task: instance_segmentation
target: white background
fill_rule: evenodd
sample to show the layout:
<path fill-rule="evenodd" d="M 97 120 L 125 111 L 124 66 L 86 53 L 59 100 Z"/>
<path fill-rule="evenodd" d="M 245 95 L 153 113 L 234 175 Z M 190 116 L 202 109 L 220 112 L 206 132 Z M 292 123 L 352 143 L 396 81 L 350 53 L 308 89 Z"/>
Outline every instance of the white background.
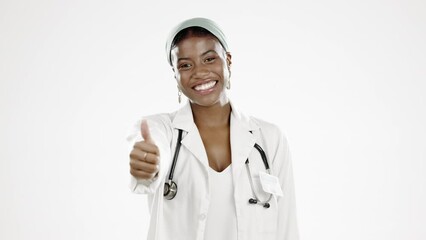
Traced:
<path fill-rule="evenodd" d="M 108 1 L 0 0 L 0 239 L 145 239 L 149 215 L 145 196 L 132 194 L 127 187 L 129 180 L 127 131 L 140 116 L 162 112 L 169 112 L 178 109 L 176 84 L 165 57 L 164 44 L 169 30 L 182 19 L 199 16 L 212 18 L 222 26 L 228 37 L 233 59 L 231 98 L 237 106 L 248 113 L 278 124 L 287 134 L 293 155 L 299 224 L 302 239 L 323 240 L 426 240 L 426 98 L 426 2 L 421 0 L 299 1 L 242 1 L 236 4 L 229 1 Z"/>

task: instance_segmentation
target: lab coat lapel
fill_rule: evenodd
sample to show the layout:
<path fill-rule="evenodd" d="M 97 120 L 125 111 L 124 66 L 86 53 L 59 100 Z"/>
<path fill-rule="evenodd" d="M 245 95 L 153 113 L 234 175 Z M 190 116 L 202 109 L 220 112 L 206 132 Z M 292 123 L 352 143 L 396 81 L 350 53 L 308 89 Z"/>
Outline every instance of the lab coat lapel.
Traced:
<path fill-rule="evenodd" d="M 173 127 L 176 129 L 182 129 L 188 133 L 183 135 L 182 144 L 187 149 L 205 166 L 208 166 L 208 161 L 206 152 L 200 135 L 198 129 L 195 124 L 193 118 L 191 106 L 188 102 L 184 107 L 177 111 L 175 117 L 173 121 Z"/>
<path fill-rule="evenodd" d="M 249 132 L 258 129 L 258 126 L 253 123 L 249 121 L 249 118 L 239 113 L 233 105 L 232 106 L 231 125 L 230 136 L 232 156 L 232 163 L 233 179 L 235 188 L 237 187 L 238 179 L 242 171 L 245 167 L 245 162 L 249 156 L 254 147 L 255 141 L 255 136 Z"/>
<path fill-rule="evenodd" d="M 254 135 L 249 131 L 254 131 L 259 129 L 258 125 L 253 122 L 246 116 L 240 113 L 231 102 L 232 113 L 231 111 L 231 125 L 230 136 L 231 146 L 232 168 L 234 185 L 236 185 L 238 181 L 237 180 L 251 151 L 254 149 L 255 139 Z M 193 119 L 192 110 L 189 103 L 177 111 L 173 121 L 173 127 L 176 129 L 182 129 L 188 133 L 182 138 L 182 145 L 186 148 L 206 167 L 208 167 L 208 159 L 201 137 Z"/>
<path fill-rule="evenodd" d="M 194 125 L 188 132 L 188 134 L 184 137 L 182 141 L 182 145 L 186 147 L 204 166 L 208 166 L 208 160 L 207 156 L 202 140 L 198 131 L 197 127 Z"/>

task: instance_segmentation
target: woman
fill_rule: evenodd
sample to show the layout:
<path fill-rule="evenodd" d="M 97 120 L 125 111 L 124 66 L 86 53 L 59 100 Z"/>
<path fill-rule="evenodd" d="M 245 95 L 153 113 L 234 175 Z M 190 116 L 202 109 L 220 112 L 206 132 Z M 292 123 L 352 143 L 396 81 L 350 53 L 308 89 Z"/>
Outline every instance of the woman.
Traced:
<path fill-rule="evenodd" d="M 135 143 L 130 155 L 131 188 L 134 193 L 147 193 L 151 215 L 148 239 L 191 239 L 262 240 L 269 239 L 294 240 L 298 238 L 292 170 L 287 141 L 277 126 L 253 117 L 248 117 L 239 112 L 227 97 L 227 89 L 230 89 L 231 57 L 225 37 L 220 28 L 212 20 L 201 18 L 193 18 L 180 23 L 171 33 L 166 45 L 166 54 L 177 82 L 179 101 L 182 93 L 190 100 L 182 109 L 170 114 L 160 114 L 149 116 L 137 124 L 140 134 L 135 135 Z"/>

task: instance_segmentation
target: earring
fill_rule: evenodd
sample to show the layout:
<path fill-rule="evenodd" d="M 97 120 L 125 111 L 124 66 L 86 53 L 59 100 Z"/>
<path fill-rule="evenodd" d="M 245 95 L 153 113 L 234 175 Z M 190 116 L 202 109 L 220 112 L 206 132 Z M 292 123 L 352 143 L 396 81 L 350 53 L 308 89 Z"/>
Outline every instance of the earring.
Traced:
<path fill-rule="evenodd" d="M 182 93 L 180 89 L 178 87 L 178 99 L 179 105 L 181 102 L 181 97 Z"/>
<path fill-rule="evenodd" d="M 230 85 L 230 81 L 229 78 L 226 82 L 226 88 L 229 90 L 231 86 Z"/>

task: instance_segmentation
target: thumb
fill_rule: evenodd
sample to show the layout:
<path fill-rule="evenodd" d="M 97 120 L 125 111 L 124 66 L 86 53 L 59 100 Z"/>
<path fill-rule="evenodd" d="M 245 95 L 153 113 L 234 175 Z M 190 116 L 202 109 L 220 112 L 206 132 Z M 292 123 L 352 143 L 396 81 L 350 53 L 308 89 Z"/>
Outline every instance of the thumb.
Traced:
<path fill-rule="evenodd" d="M 146 119 L 144 119 L 143 121 L 142 119 L 141 126 L 141 133 L 144 140 L 144 141 L 152 143 L 154 142 L 151 136 L 151 134 L 149 129 L 148 124 Z"/>

